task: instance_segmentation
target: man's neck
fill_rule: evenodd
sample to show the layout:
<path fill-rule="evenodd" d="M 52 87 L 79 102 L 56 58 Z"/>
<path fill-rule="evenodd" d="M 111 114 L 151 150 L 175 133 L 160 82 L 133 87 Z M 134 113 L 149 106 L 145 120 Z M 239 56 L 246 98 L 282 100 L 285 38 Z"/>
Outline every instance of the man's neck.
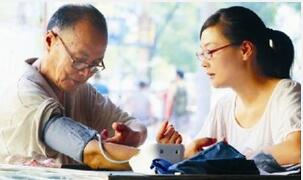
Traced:
<path fill-rule="evenodd" d="M 32 65 L 44 78 L 48 83 L 56 95 L 60 103 L 63 104 L 64 102 L 64 91 L 60 90 L 47 76 L 44 72 L 43 74 L 42 67 L 42 63 L 43 59 L 40 58 L 36 60 Z"/>

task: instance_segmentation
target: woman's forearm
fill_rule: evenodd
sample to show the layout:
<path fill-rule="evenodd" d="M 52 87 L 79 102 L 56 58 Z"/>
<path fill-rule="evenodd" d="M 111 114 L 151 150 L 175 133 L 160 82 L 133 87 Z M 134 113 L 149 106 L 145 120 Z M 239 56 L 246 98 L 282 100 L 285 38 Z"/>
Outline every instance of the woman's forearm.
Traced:
<path fill-rule="evenodd" d="M 297 131 L 290 134 L 286 137 L 285 141 L 276 145 L 268 147 L 264 149 L 264 152 L 267 153 L 271 154 L 280 165 L 291 164 L 296 164 L 301 162 L 301 131 Z"/>

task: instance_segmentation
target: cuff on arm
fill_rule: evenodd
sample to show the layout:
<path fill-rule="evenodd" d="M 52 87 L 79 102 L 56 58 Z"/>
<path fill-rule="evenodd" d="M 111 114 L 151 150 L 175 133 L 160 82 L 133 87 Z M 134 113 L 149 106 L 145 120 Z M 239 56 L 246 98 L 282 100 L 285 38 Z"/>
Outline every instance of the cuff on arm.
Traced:
<path fill-rule="evenodd" d="M 70 157 L 75 160 L 82 163 L 83 161 L 83 151 L 88 142 L 93 139 L 97 139 L 96 135 L 98 132 L 86 126 L 67 117 L 60 117 L 52 117 L 46 124 L 43 129 L 43 139 L 46 144 L 51 148 Z"/>

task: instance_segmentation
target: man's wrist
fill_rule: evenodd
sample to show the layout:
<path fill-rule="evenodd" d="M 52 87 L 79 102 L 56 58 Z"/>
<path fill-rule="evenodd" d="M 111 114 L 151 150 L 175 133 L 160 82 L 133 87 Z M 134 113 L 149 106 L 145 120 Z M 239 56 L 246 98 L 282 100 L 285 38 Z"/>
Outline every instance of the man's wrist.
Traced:
<path fill-rule="evenodd" d="M 94 140 L 89 141 L 85 147 L 83 151 L 83 163 L 86 164 L 92 168 L 95 169 L 104 167 L 104 163 L 103 165 L 104 161 L 105 163 L 104 159 L 101 154 L 99 148 L 99 141 L 98 141 L 94 139 Z"/>
<path fill-rule="evenodd" d="M 127 137 L 127 141 L 131 143 L 127 144 L 131 146 L 137 147 L 143 144 L 144 143 L 147 136 L 147 128 L 142 124 L 135 120 L 133 120 L 126 123 L 126 125 L 132 130 L 131 137 Z"/>
<path fill-rule="evenodd" d="M 146 138 L 146 136 L 144 132 L 140 132 L 136 131 L 133 133 L 134 145 L 132 146 L 137 147 L 143 144 Z"/>
<path fill-rule="evenodd" d="M 107 161 L 101 153 L 99 144 L 100 142 L 96 140 L 91 140 L 86 146 L 83 151 L 83 162 L 87 165 L 93 169 L 99 169 L 97 168 L 116 170 L 129 170 L 130 168 L 129 164 L 128 163 L 118 164 Z M 115 149 L 115 147 L 112 147 L 114 144 L 113 145 L 105 143 L 104 146 L 104 151 L 108 151 L 110 158 L 116 159 L 119 160 L 129 159 L 131 157 L 126 157 L 126 158 L 123 156 L 128 156 L 127 153 L 125 155 L 122 150 L 121 152 L 119 149 Z"/>

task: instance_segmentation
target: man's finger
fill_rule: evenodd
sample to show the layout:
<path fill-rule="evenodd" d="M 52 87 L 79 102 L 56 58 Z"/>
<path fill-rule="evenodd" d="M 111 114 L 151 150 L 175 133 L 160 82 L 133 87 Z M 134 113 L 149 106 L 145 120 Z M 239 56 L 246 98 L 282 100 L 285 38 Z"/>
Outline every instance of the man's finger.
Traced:
<path fill-rule="evenodd" d="M 101 132 L 101 139 L 105 140 L 106 139 L 108 138 L 108 130 L 107 129 L 103 129 Z"/>
<path fill-rule="evenodd" d="M 114 124 L 113 122 L 112 128 L 116 131 L 121 132 L 126 130 L 130 130 L 130 128 L 123 123 L 119 123 L 115 122 Z"/>
<path fill-rule="evenodd" d="M 120 144 L 120 136 L 114 136 L 109 138 L 108 138 L 104 141 L 107 142 L 116 143 Z"/>
<path fill-rule="evenodd" d="M 120 125 L 120 123 L 119 122 L 115 122 L 113 123 L 112 124 L 112 128 L 116 131 Z"/>

